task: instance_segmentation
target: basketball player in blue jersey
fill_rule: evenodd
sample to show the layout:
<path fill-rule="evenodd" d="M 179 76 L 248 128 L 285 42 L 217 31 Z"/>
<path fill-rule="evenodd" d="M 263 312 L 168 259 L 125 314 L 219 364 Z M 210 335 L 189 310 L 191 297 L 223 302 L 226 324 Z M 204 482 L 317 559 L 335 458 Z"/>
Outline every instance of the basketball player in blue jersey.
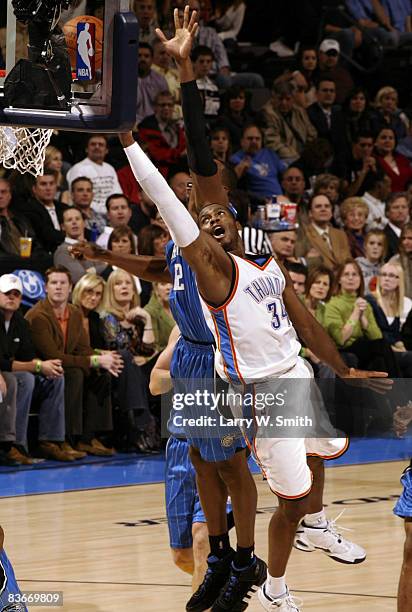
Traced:
<path fill-rule="evenodd" d="M 394 509 L 394 513 L 398 516 L 404 519 L 405 534 L 405 538 L 403 560 L 399 582 L 398 593 L 398 612 L 410 612 L 412 609 L 412 458 L 410 464 L 404 471 L 401 478 L 401 482 L 403 486 L 403 491 Z M 407 406 L 399 408 L 395 411 L 394 418 L 394 431 L 400 437 L 405 435 L 412 420 L 412 405 L 410 402 Z"/>
<path fill-rule="evenodd" d="M 16 580 L 12 566 L 3 547 L 4 537 L 3 529 L 0 526 L 0 612 L 27 612 L 27 607 L 22 601 L 22 595 Z"/>
<path fill-rule="evenodd" d="M 189 445 L 186 439 L 182 438 L 184 431 L 173 424 L 173 411 L 167 428 L 171 434 L 166 448 L 165 487 L 167 521 L 168 522 L 170 546 L 174 562 L 181 570 L 192 575 L 192 588 L 194 592 L 201 583 L 207 567 L 207 558 L 210 550 L 205 516 L 202 510 L 196 487 L 196 476 L 189 457 Z M 176 325 L 170 335 L 168 344 L 159 356 L 152 370 L 150 380 L 150 391 L 154 396 L 166 393 L 173 388 L 170 370 L 175 347 L 181 333 Z"/>
<path fill-rule="evenodd" d="M 166 449 L 165 488 L 166 496 L 166 506 L 171 550 L 175 564 L 183 571 L 192 574 L 192 587 L 195 592 L 203 580 L 207 564 L 207 560 L 210 550 L 205 516 L 202 510 L 196 484 L 196 474 L 189 457 L 189 444 L 184 435 L 184 429 L 177 426 L 174 422 L 176 411 L 171 410 L 168 426 L 171 435 L 168 441 Z M 153 395 L 166 393 L 173 388 L 173 384 L 171 374 L 172 364 L 175 359 L 174 350 L 180 336 L 180 331 L 177 326 L 172 330 L 167 347 L 159 356 L 151 373 L 150 384 L 150 390 Z M 234 526 L 233 515 L 228 504 L 228 526 Z"/>

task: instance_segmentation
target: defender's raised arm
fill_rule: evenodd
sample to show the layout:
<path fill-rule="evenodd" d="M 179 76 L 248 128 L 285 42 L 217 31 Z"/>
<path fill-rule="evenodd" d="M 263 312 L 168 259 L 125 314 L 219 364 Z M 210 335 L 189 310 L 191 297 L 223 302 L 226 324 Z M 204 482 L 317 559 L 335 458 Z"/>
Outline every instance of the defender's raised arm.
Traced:
<path fill-rule="evenodd" d="M 186 5 L 182 24 L 179 18 L 177 8 L 174 12 L 176 30 L 175 36 L 168 41 L 160 29 L 155 30 L 168 54 L 175 60 L 178 67 L 182 99 L 182 106 L 186 137 L 188 162 L 196 191 L 196 202 L 197 212 L 207 204 L 228 204 L 228 194 L 222 183 L 222 168 L 217 165 L 213 157 L 208 140 L 202 100 L 196 82 L 190 57 L 194 35 L 197 30 L 197 12 L 193 11 L 189 20 L 190 9 Z"/>

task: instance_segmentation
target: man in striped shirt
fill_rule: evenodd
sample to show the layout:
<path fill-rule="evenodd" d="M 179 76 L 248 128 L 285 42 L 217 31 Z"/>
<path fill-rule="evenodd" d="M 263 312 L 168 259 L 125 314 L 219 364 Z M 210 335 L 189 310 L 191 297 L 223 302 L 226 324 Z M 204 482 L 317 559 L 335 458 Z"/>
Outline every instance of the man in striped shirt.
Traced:
<path fill-rule="evenodd" d="M 239 232 L 242 238 L 245 250 L 245 254 L 268 255 L 273 253 L 273 250 L 266 234 L 262 229 L 253 227 L 249 225 L 244 225 Z"/>

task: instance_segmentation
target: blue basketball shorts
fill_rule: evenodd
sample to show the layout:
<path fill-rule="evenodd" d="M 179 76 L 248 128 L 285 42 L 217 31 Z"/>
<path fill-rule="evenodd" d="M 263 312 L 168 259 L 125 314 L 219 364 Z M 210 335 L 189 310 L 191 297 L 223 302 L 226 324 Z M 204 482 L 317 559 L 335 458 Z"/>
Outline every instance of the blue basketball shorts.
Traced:
<path fill-rule="evenodd" d="M 170 370 L 174 385 L 174 394 L 193 394 L 199 391 L 207 390 L 211 395 L 214 391 L 214 355 L 213 348 L 209 345 L 202 345 L 190 342 L 181 337 L 178 342 L 173 354 Z M 199 450 L 203 460 L 213 462 L 223 461 L 232 458 L 236 452 L 246 447 L 239 427 L 190 427 L 182 425 L 183 434 L 190 445 Z M 189 408 L 185 406 L 181 416 L 196 417 L 202 414 L 202 408 L 195 405 Z M 219 419 L 218 413 L 209 413 Z M 176 413 L 175 409 L 171 417 L 171 422 Z M 170 428 L 171 433 L 177 435 L 176 431 Z"/>
<path fill-rule="evenodd" d="M 201 506 L 196 484 L 196 474 L 189 457 L 189 444 L 184 440 L 171 436 L 168 441 L 166 449 L 166 462 L 165 485 L 166 509 L 169 532 L 170 547 L 174 549 L 185 548 L 191 548 L 193 543 L 192 534 L 192 524 L 197 523 L 206 523 L 206 519 Z M 227 512 L 231 512 L 231 504 L 227 503 Z"/>
<path fill-rule="evenodd" d="M 404 471 L 401 478 L 401 483 L 403 486 L 403 491 L 400 497 L 393 510 L 396 515 L 403 518 L 407 518 L 412 517 L 412 465 L 409 465 Z"/>
<path fill-rule="evenodd" d="M 206 520 L 202 510 L 196 486 L 196 478 L 195 471 L 189 457 L 189 442 L 171 436 L 168 441 L 166 449 L 166 464 L 165 483 L 166 509 L 169 532 L 170 548 L 191 548 L 193 543 L 192 536 L 192 524 L 198 522 L 205 524 Z"/>

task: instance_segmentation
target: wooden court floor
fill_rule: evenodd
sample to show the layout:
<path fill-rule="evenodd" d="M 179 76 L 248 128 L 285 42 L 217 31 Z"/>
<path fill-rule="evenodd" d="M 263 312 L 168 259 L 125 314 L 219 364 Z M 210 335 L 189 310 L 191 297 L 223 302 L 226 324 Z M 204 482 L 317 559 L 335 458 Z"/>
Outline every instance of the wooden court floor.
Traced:
<path fill-rule="evenodd" d="M 162 485 L 158 484 L 0 499 L 1 522 L 6 534 L 5 548 L 12 559 L 22 590 L 64 591 L 64 610 L 68 612 L 181 612 L 190 593 L 190 579 L 173 566 L 169 553 Z M 357 567 L 338 564 L 320 552 L 306 553 L 294 550 L 287 576 L 290 589 L 304 600 L 304 611 L 333 612 L 395 611 L 397 583 L 401 561 L 403 538 L 403 522 L 392 514 L 395 497 L 400 493 L 399 476 L 406 463 L 393 462 L 358 466 L 344 466 L 327 470 L 326 500 L 328 516 L 334 517 L 345 508 L 340 524 L 354 530 L 344 533 L 368 549 L 367 561 Z M 274 498 L 260 478 L 256 477 L 259 494 L 256 534 L 257 551 L 265 559 L 267 552 L 266 533 Z M 256 612 L 262 609 L 255 598 L 247 610 Z M 58 608 L 35 607 L 39 612 Z"/>

